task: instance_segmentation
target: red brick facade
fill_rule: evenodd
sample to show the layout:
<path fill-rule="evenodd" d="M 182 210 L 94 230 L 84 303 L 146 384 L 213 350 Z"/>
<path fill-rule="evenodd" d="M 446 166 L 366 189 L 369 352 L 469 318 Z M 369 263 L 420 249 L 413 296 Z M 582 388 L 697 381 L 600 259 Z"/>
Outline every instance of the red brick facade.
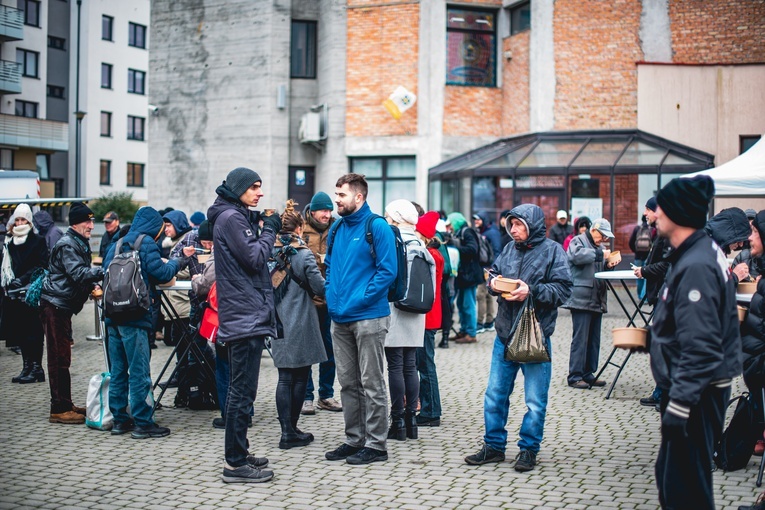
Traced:
<path fill-rule="evenodd" d="M 522 133 L 528 131 L 530 119 L 529 110 L 529 41 L 530 31 L 525 31 L 503 40 L 503 55 L 501 61 L 503 65 L 502 131 L 503 135 L 514 133 Z M 508 61 L 504 55 L 508 51 L 512 58 Z"/>
<path fill-rule="evenodd" d="M 443 130 L 444 136 L 501 136 L 502 90 L 498 88 L 488 87 L 456 86 L 447 86 L 445 90 Z"/>

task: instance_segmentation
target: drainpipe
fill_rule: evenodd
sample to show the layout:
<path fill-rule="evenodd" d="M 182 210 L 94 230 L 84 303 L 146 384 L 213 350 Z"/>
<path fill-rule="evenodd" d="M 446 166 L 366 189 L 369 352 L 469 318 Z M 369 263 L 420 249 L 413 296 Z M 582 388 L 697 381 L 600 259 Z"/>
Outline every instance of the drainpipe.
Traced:
<path fill-rule="evenodd" d="M 80 161 L 81 157 L 80 152 L 81 124 L 84 113 L 80 111 L 80 50 L 81 28 L 81 8 L 82 0 L 77 0 L 77 26 L 76 59 L 76 96 L 75 113 L 76 119 L 75 168 L 75 196 L 80 198 L 80 179 L 81 165 Z"/>

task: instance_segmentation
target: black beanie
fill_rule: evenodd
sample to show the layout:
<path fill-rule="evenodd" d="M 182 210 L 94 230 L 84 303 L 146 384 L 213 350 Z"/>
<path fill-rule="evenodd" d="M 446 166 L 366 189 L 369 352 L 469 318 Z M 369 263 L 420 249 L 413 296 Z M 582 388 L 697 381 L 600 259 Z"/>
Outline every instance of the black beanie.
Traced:
<path fill-rule="evenodd" d="M 208 220 L 204 220 L 198 227 L 198 237 L 200 241 L 213 241 L 213 231 L 210 224 Z"/>
<path fill-rule="evenodd" d="M 82 202 L 73 202 L 70 207 L 68 218 L 69 224 L 70 226 L 85 222 L 89 220 L 94 218 L 94 214 L 92 210 Z"/>
<path fill-rule="evenodd" d="M 656 211 L 657 206 L 657 202 L 656 197 L 650 197 L 647 201 L 645 205 L 645 207 L 649 209 L 654 212 Z"/>
<path fill-rule="evenodd" d="M 658 205 L 670 220 L 678 225 L 698 229 L 702 228 L 706 225 L 709 203 L 714 196 L 715 189 L 713 180 L 708 176 L 703 175 L 690 178 L 676 178 L 672 180 L 658 192 L 657 199 Z"/>
<path fill-rule="evenodd" d="M 254 183 L 262 180 L 256 172 L 250 169 L 242 167 L 239 167 L 229 172 L 224 182 L 224 186 L 229 189 L 232 193 L 238 197 L 244 194 Z"/>

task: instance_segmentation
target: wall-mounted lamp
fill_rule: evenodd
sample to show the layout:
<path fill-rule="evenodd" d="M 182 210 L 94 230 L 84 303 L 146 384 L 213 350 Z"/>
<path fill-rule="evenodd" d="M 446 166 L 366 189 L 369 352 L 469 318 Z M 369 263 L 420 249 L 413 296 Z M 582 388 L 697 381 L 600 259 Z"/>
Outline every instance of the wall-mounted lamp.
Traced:
<path fill-rule="evenodd" d="M 277 91 L 277 98 L 276 105 L 278 109 L 286 109 L 286 98 L 287 92 L 286 85 L 279 85 Z"/>

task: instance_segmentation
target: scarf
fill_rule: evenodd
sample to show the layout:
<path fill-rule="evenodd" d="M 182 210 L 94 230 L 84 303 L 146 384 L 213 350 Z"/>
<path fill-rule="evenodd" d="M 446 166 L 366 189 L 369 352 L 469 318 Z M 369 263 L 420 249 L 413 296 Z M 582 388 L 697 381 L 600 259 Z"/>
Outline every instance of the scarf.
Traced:
<path fill-rule="evenodd" d="M 12 232 L 14 246 L 15 245 L 20 245 L 25 243 L 29 234 L 31 230 L 31 224 L 15 225 Z"/>
<path fill-rule="evenodd" d="M 11 266 L 11 257 L 9 253 L 8 246 L 12 238 L 8 236 L 3 244 L 3 252 L 0 281 L 0 286 L 7 288 L 11 281 L 15 279 L 15 275 Z"/>
<path fill-rule="evenodd" d="M 310 213 L 306 215 L 306 219 L 311 227 L 317 232 L 322 233 L 327 230 L 330 226 L 332 222 L 331 221 L 325 224 L 319 222 L 315 220 L 313 216 Z"/>

